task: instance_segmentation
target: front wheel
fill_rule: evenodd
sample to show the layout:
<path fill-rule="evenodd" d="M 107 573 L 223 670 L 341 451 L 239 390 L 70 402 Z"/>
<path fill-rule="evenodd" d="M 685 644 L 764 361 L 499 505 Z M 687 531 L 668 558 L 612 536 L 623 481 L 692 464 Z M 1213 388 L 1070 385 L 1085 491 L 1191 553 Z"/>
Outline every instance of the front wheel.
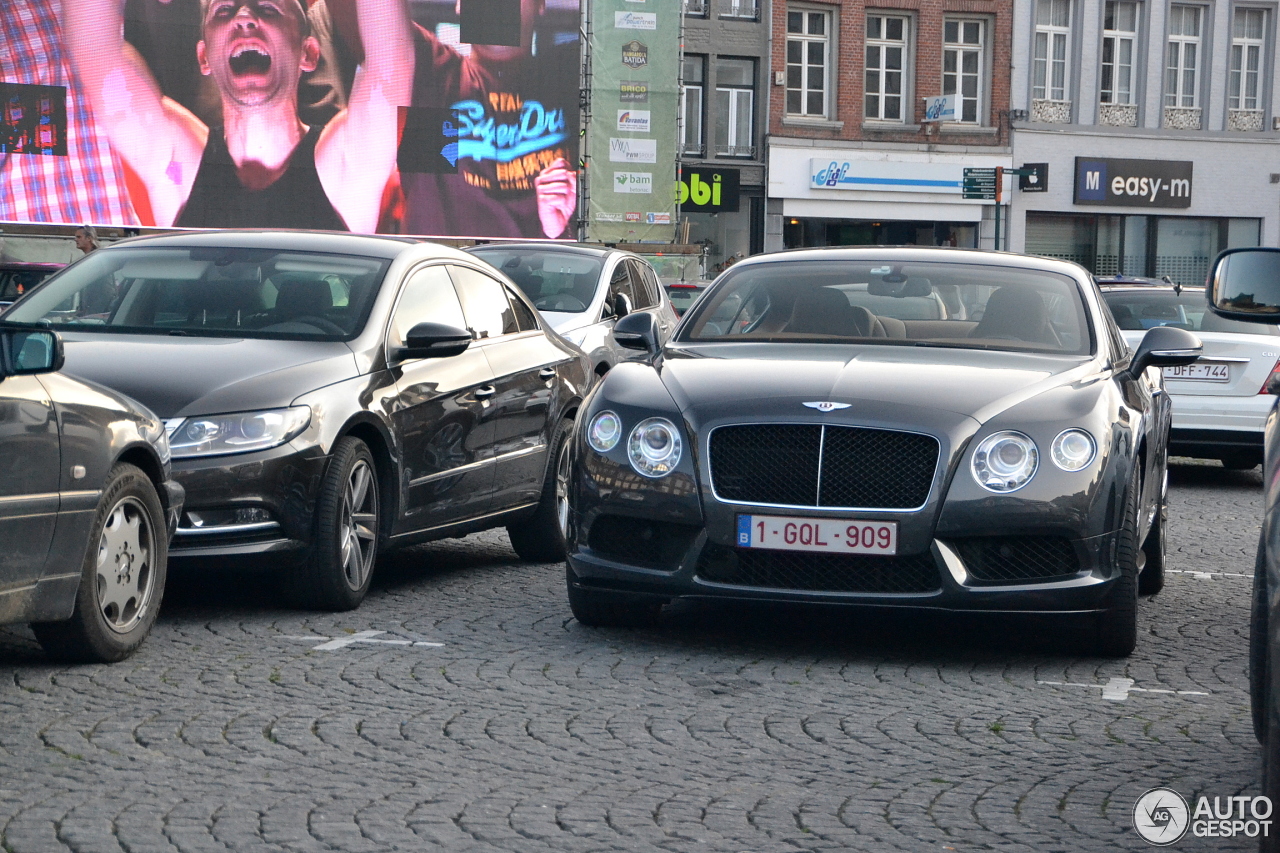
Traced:
<path fill-rule="evenodd" d="M 550 445 L 553 453 L 544 483 L 539 503 L 533 515 L 524 521 L 509 525 L 507 529 L 512 546 L 521 559 L 530 562 L 553 562 L 565 559 L 568 528 L 570 475 L 570 441 L 574 422 L 571 417 L 565 417 L 557 426 Z"/>
<path fill-rule="evenodd" d="M 32 629 L 41 645 L 51 657 L 72 662 L 115 662 L 130 656 L 146 638 L 157 617 L 166 581 L 168 540 L 165 514 L 153 483 L 140 468 L 122 462 L 112 469 L 97 508 L 72 616 L 67 621 L 32 624 Z"/>
<path fill-rule="evenodd" d="M 331 611 L 346 611 L 358 607 L 369 589 L 377 555 L 380 524 L 380 493 L 375 461 L 367 445 L 358 438 L 349 436 L 337 441 L 316 502 L 315 537 L 309 558 L 293 571 L 287 580 L 289 594 L 300 605 Z"/>
<path fill-rule="evenodd" d="M 1139 577 L 1138 583 L 1140 595 L 1154 595 L 1163 589 L 1165 582 L 1165 568 L 1167 547 L 1166 540 L 1167 518 L 1167 490 L 1168 476 L 1166 471 L 1159 504 L 1157 508 L 1154 521 L 1142 548 L 1145 558 L 1145 563 Z"/>
<path fill-rule="evenodd" d="M 1137 646 L 1138 556 L 1140 550 L 1137 530 L 1141 482 L 1139 472 L 1135 470 L 1127 495 L 1121 529 L 1117 533 L 1117 540 L 1115 548 L 1117 576 L 1110 608 L 1095 615 L 1094 649 L 1097 654 L 1107 657 L 1120 658 L 1129 656 Z"/>

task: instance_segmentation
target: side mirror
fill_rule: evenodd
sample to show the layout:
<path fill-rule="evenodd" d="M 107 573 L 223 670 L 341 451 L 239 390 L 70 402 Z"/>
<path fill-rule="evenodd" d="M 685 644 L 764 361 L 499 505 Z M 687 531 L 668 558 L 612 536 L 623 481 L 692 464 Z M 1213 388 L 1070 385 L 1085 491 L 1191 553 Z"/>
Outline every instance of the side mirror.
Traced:
<path fill-rule="evenodd" d="M 17 375 L 31 375 L 55 372 L 61 369 L 65 360 L 62 340 L 54 331 L 39 329 L 7 329 L 0 333 L 0 371 L 4 376 Z"/>
<path fill-rule="evenodd" d="M 660 337 L 656 320 L 649 312 L 631 313 L 617 322 L 613 330 L 613 335 L 618 344 L 624 348 L 645 351 L 652 356 L 660 351 Z"/>
<path fill-rule="evenodd" d="M 406 335 L 405 345 L 396 351 L 395 355 L 398 360 L 449 357 L 461 354 L 468 348 L 473 339 L 469 331 L 445 324 L 430 322 L 423 322 L 412 327 Z"/>
<path fill-rule="evenodd" d="M 614 316 L 618 319 L 624 318 L 631 313 L 632 309 L 630 300 L 624 293 L 618 293 L 613 296 L 612 305 Z"/>
<path fill-rule="evenodd" d="M 1190 364 L 1198 360 L 1202 353 L 1201 341 L 1189 331 L 1171 326 L 1159 326 L 1151 329 L 1145 333 L 1133 355 L 1127 373 L 1134 378 L 1139 377 L 1149 366 L 1172 367 Z"/>
<path fill-rule="evenodd" d="M 1250 322 L 1274 324 L 1280 323 L 1280 248 L 1244 248 L 1226 250 L 1217 257 L 1210 272 L 1206 294 L 1210 309 L 1219 316 Z"/>

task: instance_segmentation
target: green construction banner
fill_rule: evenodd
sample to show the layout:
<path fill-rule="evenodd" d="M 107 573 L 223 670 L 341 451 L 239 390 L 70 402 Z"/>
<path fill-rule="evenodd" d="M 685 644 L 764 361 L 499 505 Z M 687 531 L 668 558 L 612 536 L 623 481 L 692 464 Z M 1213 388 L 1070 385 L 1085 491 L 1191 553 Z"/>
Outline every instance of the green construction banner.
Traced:
<path fill-rule="evenodd" d="M 588 240 L 599 242 L 671 242 L 675 235 L 677 138 L 679 86 L 681 3 L 671 0 L 591 0 L 591 98 L 587 164 L 589 203 Z"/>

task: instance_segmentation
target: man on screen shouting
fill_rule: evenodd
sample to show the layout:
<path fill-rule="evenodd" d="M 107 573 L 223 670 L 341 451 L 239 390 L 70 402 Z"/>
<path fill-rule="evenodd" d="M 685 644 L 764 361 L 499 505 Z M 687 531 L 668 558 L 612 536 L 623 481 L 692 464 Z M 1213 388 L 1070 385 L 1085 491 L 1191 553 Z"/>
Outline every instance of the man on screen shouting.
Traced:
<path fill-rule="evenodd" d="M 310 128 L 298 118 L 298 82 L 303 73 L 314 68 L 320 51 L 301 0 L 202 0 L 202 37 L 195 52 L 199 70 L 216 84 L 222 107 L 222 126 L 209 126 L 162 94 L 148 68 L 122 35 L 124 0 L 77 0 L 63 5 L 65 39 L 76 71 L 84 85 L 99 124 L 105 128 L 114 149 L 143 182 L 156 226 L 219 227 L 296 227 L 374 232 L 384 189 L 396 165 L 398 107 L 410 102 L 414 71 L 414 54 L 407 0 L 355 0 L 360 34 L 367 49 L 355 76 L 346 108 L 322 128 Z"/>

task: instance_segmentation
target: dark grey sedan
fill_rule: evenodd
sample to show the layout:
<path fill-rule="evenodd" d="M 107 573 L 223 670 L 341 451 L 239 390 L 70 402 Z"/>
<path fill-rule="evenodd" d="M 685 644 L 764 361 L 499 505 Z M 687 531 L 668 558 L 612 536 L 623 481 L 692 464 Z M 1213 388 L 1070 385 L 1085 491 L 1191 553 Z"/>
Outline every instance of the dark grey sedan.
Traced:
<path fill-rule="evenodd" d="M 119 393 L 57 373 L 63 363 L 63 344 L 52 331 L 0 325 L 0 544 L 0 623 L 30 622 L 39 641 L 52 656 L 71 660 L 105 662 L 124 659 L 143 642 L 156 618 L 165 587 L 168 542 L 183 505 L 183 489 L 170 478 L 170 451 L 162 422 L 152 413 Z"/>
<path fill-rule="evenodd" d="M 1087 272 L 1074 264 L 960 250 L 867 248 L 800 251 L 761 256 L 737 263 L 701 296 L 664 346 L 648 317 L 622 318 L 613 331 L 619 342 L 648 351 L 649 364 L 624 363 L 608 373 L 586 403 L 575 442 L 567 584 L 572 613 L 587 625 L 652 621 L 663 604 L 679 597 L 907 608 L 1061 614 L 1085 624 L 1091 649 L 1106 655 L 1125 656 L 1135 647 L 1138 594 L 1160 589 L 1164 554 L 1165 477 L 1170 410 L 1159 367 L 1194 362 L 1201 346 L 1191 333 L 1171 327 L 1153 328 L 1131 353 Z"/>
<path fill-rule="evenodd" d="M 66 337 L 67 369 L 137 398 L 166 419 L 177 477 L 187 490 L 187 504 L 171 548 L 174 558 L 237 557 L 241 563 L 273 568 L 298 605 L 348 610 L 364 599 L 379 550 L 506 525 L 516 552 L 530 560 L 563 558 L 567 437 L 591 373 L 584 353 L 550 330 L 518 289 L 484 261 L 455 249 L 398 239 L 308 232 L 223 232 L 125 240 L 94 252 L 16 303 L 6 318 L 55 326 Z"/>

